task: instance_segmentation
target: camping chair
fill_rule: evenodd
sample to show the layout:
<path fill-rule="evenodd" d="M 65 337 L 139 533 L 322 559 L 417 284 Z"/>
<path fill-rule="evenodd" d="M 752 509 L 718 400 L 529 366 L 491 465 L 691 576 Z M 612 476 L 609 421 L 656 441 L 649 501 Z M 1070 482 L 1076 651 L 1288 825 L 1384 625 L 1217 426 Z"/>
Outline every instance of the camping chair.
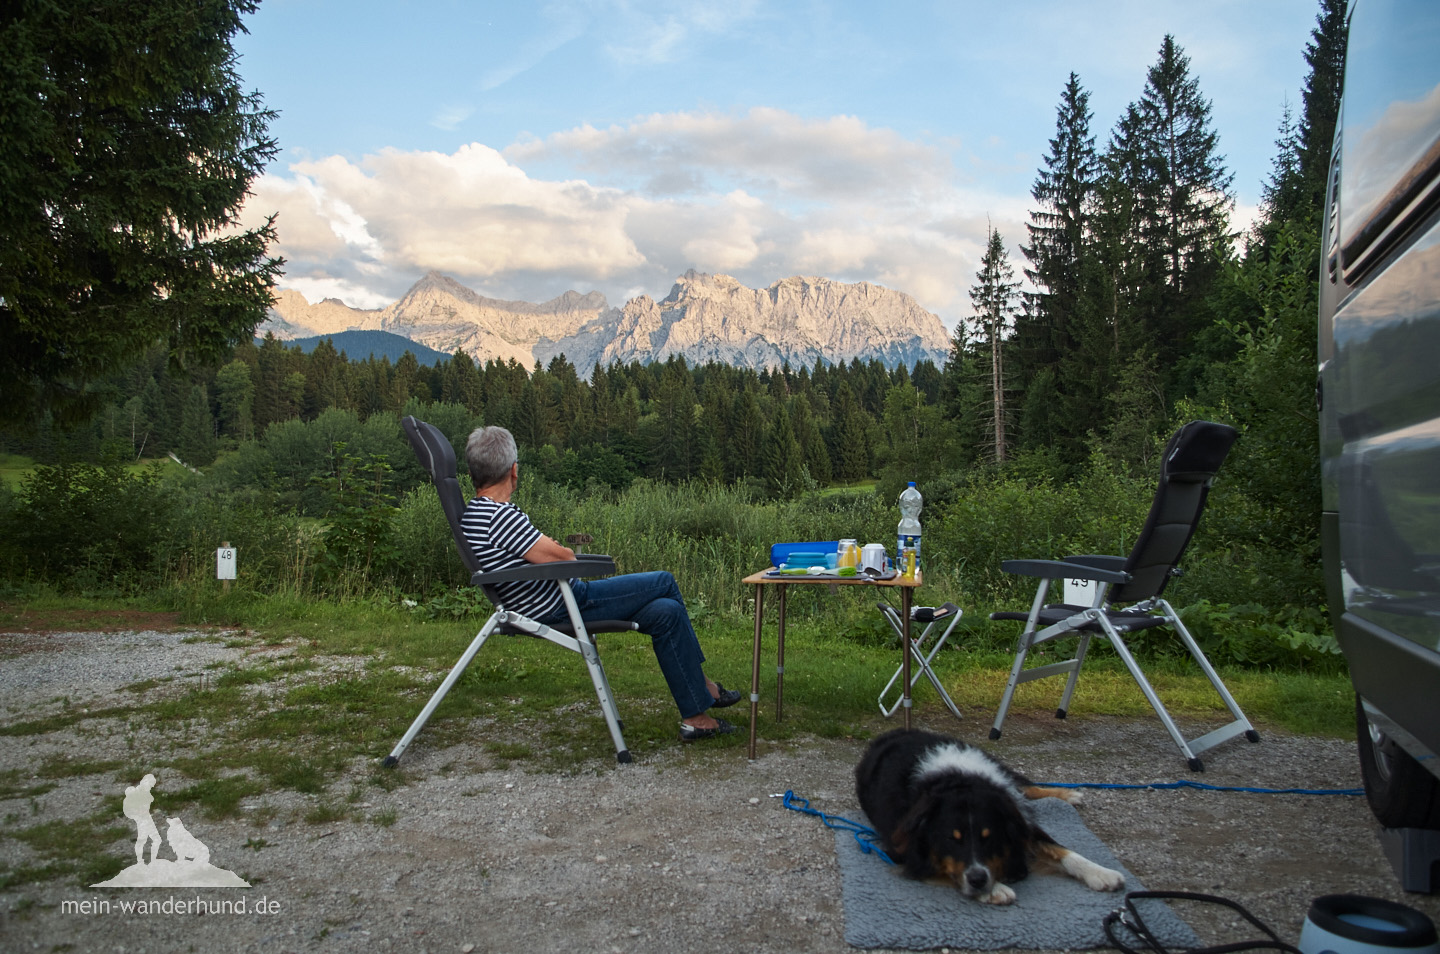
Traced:
<path fill-rule="evenodd" d="M 961 609 L 955 603 L 947 602 L 942 607 L 913 607 L 911 613 L 912 621 L 927 624 L 918 638 L 913 640 L 910 648 L 917 670 L 912 672 L 910 685 L 912 689 L 922 675 L 927 677 L 945 704 L 958 720 L 962 715 L 932 669 L 932 662 L 949 637 L 962 615 Z M 883 717 L 890 718 L 906 698 L 903 685 L 893 703 L 887 706 L 886 697 L 897 684 L 903 682 L 903 664 L 896 671 L 879 695 L 878 704 Z M 877 602 L 877 606 L 900 640 L 904 642 L 904 629 L 900 613 L 888 603 Z M 926 641 L 936 628 L 949 622 L 925 652 Z"/>
<path fill-rule="evenodd" d="M 392 768 L 489 637 L 495 633 L 539 637 L 581 655 L 586 663 L 620 763 L 632 761 L 621 733 L 623 726 L 594 641 L 594 633 L 636 631 L 635 622 L 620 620 L 583 622 L 569 583 L 570 579 L 610 576 L 616 569 L 610 556 L 577 554 L 576 560 L 534 564 L 482 574 L 459 523 L 466 504 L 457 478 L 456 455 L 448 439 L 435 427 L 408 415 L 400 422 L 421 464 L 434 482 L 460 556 L 472 574 L 471 583 L 481 588 L 495 609 L 383 764 Z M 542 624 L 504 607 L 493 585 L 520 580 L 556 580 L 571 621 L 567 624 Z"/>
<path fill-rule="evenodd" d="M 1055 717 L 1065 717 L 1091 637 L 1097 635 L 1109 640 L 1194 772 L 1204 770 L 1197 754 L 1242 733 L 1253 743 L 1258 736 L 1173 608 L 1161 596 L 1193 534 L 1204 508 L 1211 482 L 1237 435 L 1232 427 L 1205 421 L 1193 421 L 1178 429 L 1164 449 L 1160 481 L 1146 522 L 1128 557 L 1087 555 L 1072 556 L 1060 561 L 1012 560 L 1002 563 L 1003 571 L 1040 579 L 1030 612 L 992 612 L 991 619 L 1023 620 L 1025 625 L 990 737 L 997 740 L 1018 684 L 1060 674 L 1069 674 Z M 1226 705 L 1234 721 L 1205 735 L 1186 741 L 1125 644 L 1123 635 L 1160 625 L 1171 626 Z M 1042 642 L 1073 635 L 1079 636 L 1075 654 L 1070 660 L 1024 669 L 1027 653 Z M 1045 603 L 1048 587 L 1054 579 L 1094 581 L 1094 595 L 1089 603 Z"/>

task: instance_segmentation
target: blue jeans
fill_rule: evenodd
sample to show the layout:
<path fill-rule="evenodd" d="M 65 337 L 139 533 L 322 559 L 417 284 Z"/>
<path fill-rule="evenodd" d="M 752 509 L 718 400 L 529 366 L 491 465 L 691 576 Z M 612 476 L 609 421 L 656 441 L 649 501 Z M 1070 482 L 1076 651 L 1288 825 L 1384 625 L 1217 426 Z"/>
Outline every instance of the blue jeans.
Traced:
<path fill-rule="evenodd" d="M 683 719 L 704 713 L 713 703 L 702 668 L 705 658 L 677 585 L 671 572 L 658 571 L 587 580 L 572 580 L 571 585 L 582 619 L 587 622 L 606 619 L 635 621 L 642 632 L 652 636 L 652 646 L 661 670 Z M 538 621 L 545 623 L 570 622 L 564 604 L 557 611 Z"/>

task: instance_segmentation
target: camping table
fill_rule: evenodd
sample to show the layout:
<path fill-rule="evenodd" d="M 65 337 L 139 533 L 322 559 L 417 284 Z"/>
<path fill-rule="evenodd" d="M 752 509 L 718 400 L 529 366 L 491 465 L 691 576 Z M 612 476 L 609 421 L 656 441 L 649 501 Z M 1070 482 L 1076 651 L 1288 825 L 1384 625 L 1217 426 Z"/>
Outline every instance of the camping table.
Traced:
<path fill-rule="evenodd" d="M 777 587 L 778 606 L 777 645 L 776 720 L 783 720 L 784 645 L 786 618 L 786 594 L 790 586 L 829 586 L 834 593 L 841 587 L 871 586 L 899 588 L 902 603 L 901 616 L 903 624 L 902 652 L 904 726 L 908 729 L 911 725 L 910 676 L 911 610 L 913 590 L 922 583 L 923 573 L 917 569 L 914 580 L 898 577 L 887 580 L 878 580 L 860 576 L 849 578 L 810 576 L 768 576 L 769 570 L 757 572 L 743 579 L 742 583 L 755 585 L 755 614 L 751 690 L 750 699 L 751 709 L 748 758 L 756 759 L 756 749 L 764 591 L 767 586 Z"/>

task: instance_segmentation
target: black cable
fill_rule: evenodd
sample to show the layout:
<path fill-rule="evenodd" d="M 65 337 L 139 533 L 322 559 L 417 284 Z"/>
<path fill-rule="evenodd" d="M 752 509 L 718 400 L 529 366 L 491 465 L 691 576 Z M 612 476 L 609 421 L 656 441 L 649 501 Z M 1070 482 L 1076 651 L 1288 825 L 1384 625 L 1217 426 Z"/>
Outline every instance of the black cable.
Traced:
<path fill-rule="evenodd" d="M 1231 909 L 1264 933 L 1267 937 L 1189 950 L 1186 954 L 1230 954 L 1234 952 L 1256 950 L 1276 950 L 1291 954 L 1303 954 L 1299 949 L 1285 942 L 1269 927 L 1236 902 L 1219 896 L 1181 891 L 1136 891 L 1125 894 L 1123 906 L 1106 915 L 1102 923 L 1106 936 L 1115 947 L 1126 954 L 1171 954 L 1144 922 L 1134 901 L 1147 899 L 1191 901 L 1219 904 Z M 1135 947 L 1128 946 L 1115 936 L 1115 925 L 1121 925 L 1140 941 Z"/>

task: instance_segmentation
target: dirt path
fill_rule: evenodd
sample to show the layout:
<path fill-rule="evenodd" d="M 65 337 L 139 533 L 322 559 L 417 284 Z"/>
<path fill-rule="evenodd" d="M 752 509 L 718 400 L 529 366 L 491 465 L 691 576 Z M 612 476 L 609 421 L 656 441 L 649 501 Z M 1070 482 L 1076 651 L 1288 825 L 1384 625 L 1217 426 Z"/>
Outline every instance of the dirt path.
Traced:
<path fill-rule="evenodd" d="M 632 765 L 595 764 L 576 774 L 537 774 L 497 766 L 480 741 L 502 728 L 476 720 L 472 742 L 437 750 L 422 737 L 405 757 L 405 784 L 388 791 L 360 784 L 374 770 L 360 763 L 331 792 L 364 792 L 343 821 L 309 823 L 320 797 L 285 793 L 246 800 L 241 817 L 214 822 L 197 813 L 184 824 L 211 850 L 211 862 L 250 881 L 251 889 L 89 889 L 73 876 L 0 889 L 0 949 L 7 951 L 572 951 L 671 952 L 688 950 L 846 952 L 840 881 L 831 834 L 813 818 L 785 810 L 773 795 L 791 789 L 828 813 L 856 814 L 851 775 L 863 742 L 811 740 L 768 746 L 754 763 L 737 751 L 667 743 L 637 751 Z M 1327 893 L 1358 893 L 1402 901 L 1440 921 L 1440 898 L 1404 894 L 1382 854 L 1363 798 L 1181 790 L 1097 790 L 1088 793 L 1083 820 L 1149 888 L 1212 892 L 1239 900 L 1293 943 L 1312 898 Z M 144 653 L 117 654 L 114 633 L 102 640 L 80 634 L 0 637 L 0 728 L 68 706 L 104 705 L 118 689 L 161 670 L 181 681 L 243 651 L 151 631 L 122 637 Z M 1 800 L 0 871 L 14 871 L 37 859 L 16 832 L 91 816 L 124 788 L 113 771 L 63 778 L 39 795 L 24 794 L 36 767 L 55 755 L 144 764 L 136 734 L 90 720 L 42 734 L 0 734 L 0 774 L 9 796 Z M 1187 777 L 1181 759 L 1155 720 L 1073 719 L 1065 723 L 1012 717 L 1003 740 L 984 745 L 1036 779 L 1060 782 L 1153 782 Z M 1203 781 L 1214 785 L 1277 788 L 1348 788 L 1360 785 L 1353 743 L 1291 737 L 1262 726 L 1262 743 L 1231 742 L 1207 755 Z M 983 739 L 988 713 L 975 713 L 959 724 L 940 708 L 920 708 L 919 724 L 975 741 Z M 224 914 L 122 913 L 120 901 L 194 906 L 197 898 L 232 905 Z M 1206 943 L 1252 935 L 1220 917 L 1184 912 Z M 90 846 L 95 854 L 129 857 L 134 828 L 116 813 L 114 840 Z M 109 912 L 82 913 L 76 906 L 108 901 Z M 166 744 L 139 731 L 141 748 Z"/>

